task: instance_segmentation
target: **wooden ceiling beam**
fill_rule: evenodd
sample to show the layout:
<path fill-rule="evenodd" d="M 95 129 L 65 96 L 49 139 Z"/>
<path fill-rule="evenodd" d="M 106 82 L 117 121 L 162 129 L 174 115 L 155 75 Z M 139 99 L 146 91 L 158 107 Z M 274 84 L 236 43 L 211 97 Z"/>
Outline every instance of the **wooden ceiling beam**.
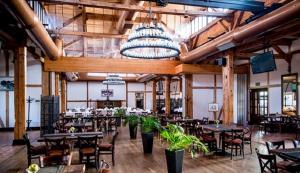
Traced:
<path fill-rule="evenodd" d="M 96 72 L 119 73 L 126 73 L 145 74 L 143 73 L 150 74 L 175 74 L 175 67 L 181 63 L 179 61 L 149 60 L 127 59 L 98 58 L 82 57 L 78 58 L 74 57 L 62 57 L 55 61 L 47 60 L 46 58 L 44 66 L 45 71 L 62 72 Z"/>
<path fill-rule="evenodd" d="M 113 34 L 99 33 L 89 32 L 73 31 L 52 31 L 52 33 L 60 35 L 64 35 L 79 36 L 87 37 L 92 38 L 111 38 L 122 39 L 127 38 L 127 35 Z"/>
<path fill-rule="evenodd" d="M 146 7 L 141 6 L 137 5 L 127 5 L 115 3 L 111 3 L 99 1 L 91 0 L 78 1 L 70 0 L 39 0 L 37 1 L 44 2 L 50 4 L 65 4 L 77 6 L 82 6 L 98 8 L 111 9 L 117 10 L 134 11 L 148 13 L 149 11 L 150 10 Z M 230 13 L 218 12 L 199 11 L 197 10 L 184 10 L 172 9 L 161 7 L 152 7 L 152 9 L 151 9 L 153 13 L 166 14 L 179 15 L 200 16 L 221 17 L 230 17 L 231 15 Z"/>
<path fill-rule="evenodd" d="M 44 71 L 63 72 L 91 72 L 114 73 L 124 73 L 147 74 L 167 74 L 171 75 L 182 74 L 221 74 L 221 67 L 213 65 L 203 65 L 185 64 L 181 64 L 181 62 L 176 60 L 151 60 L 129 59 L 119 59 L 105 58 L 77 57 L 62 57 L 54 61 L 46 59 L 44 65 Z"/>

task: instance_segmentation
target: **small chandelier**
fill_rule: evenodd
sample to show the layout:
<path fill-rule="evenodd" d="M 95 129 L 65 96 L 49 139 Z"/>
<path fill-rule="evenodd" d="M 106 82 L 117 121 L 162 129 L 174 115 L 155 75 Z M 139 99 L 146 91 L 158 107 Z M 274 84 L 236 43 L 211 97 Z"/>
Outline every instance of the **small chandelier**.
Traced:
<path fill-rule="evenodd" d="M 106 85 L 123 85 L 125 84 L 125 80 L 124 82 L 121 77 L 118 76 L 120 75 L 109 75 L 105 78 L 107 79 L 102 82 L 102 83 Z"/>
<path fill-rule="evenodd" d="M 149 11 L 150 20 L 153 20 L 154 22 L 140 24 L 134 30 L 130 35 L 129 33 L 128 39 L 121 47 L 120 53 L 121 55 L 133 58 L 152 59 L 161 59 L 166 58 L 177 57 L 180 53 L 180 47 L 178 42 L 173 41 L 173 37 L 169 33 L 165 32 L 162 26 L 153 19 L 151 19 L 151 3 Z"/>

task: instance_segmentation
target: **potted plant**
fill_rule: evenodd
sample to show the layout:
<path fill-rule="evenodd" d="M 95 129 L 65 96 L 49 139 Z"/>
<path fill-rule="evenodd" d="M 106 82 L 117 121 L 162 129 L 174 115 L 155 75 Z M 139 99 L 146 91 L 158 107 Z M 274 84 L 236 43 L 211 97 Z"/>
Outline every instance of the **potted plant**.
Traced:
<path fill-rule="evenodd" d="M 126 116 L 124 123 L 125 125 L 129 124 L 130 139 L 136 139 L 137 132 L 137 128 L 139 121 L 139 117 L 137 115 L 133 114 L 132 114 L 128 116 Z"/>
<path fill-rule="evenodd" d="M 169 144 L 168 148 L 165 151 L 166 159 L 167 163 L 168 173 L 182 173 L 182 168 L 184 152 L 185 149 L 189 149 L 191 153 L 191 154 L 193 158 L 196 150 L 196 149 L 200 150 L 206 153 L 208 150 L 206 146 L 196 137 L 191 135 L 186 135 L 183 128 L 179 126 L 171 124 L 170 124 L 165 128 L 161 129 L 160 132 L 161 135 Z"/>
<path fill-rule="evenodd" d="M 116 118 L 116 125 L 119 126 L 121 125 L 121 120 L 125 115 L 125 109 L 119 108 L 117 108 L 114 113 L 114 115 Z"/>
<path fill-rule="evenodd" d="M 160 124 L 157 118 L 152 116 L 149 116 L 145 117 L 141 117 L 141 125 L 142 137 L 143 147 L 144 153 L 152 153 L 153 143 L 154 130 L 158 130 L 160 128 Z"/>

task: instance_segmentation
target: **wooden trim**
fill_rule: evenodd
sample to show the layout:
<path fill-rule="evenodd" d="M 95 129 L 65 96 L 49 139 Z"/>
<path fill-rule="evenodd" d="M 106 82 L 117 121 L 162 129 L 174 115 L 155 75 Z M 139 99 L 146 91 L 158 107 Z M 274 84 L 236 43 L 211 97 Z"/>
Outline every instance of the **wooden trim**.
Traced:
<path fill-rule="evenodd" d="M 222 87 L 208 86 L 193 86 L 192 89 L 222 89 Z"/>
<path fill-rule="evenodd" d="M 40 84 L 26 84 L 26 87 L 42 87 L 42 85 Z"/>

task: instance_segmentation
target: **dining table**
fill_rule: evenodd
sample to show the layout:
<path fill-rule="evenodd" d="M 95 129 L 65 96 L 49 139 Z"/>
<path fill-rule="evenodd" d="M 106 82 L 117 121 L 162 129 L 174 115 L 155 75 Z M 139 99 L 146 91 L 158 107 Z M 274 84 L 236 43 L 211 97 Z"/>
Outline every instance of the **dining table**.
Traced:
<path fill-rule="evenodd" d="M 44 142 L 46 138 L 60 138 L 64 137 L 68 140 L 77 140 L 79 136 L 98 136 L 98 138 L 102 138 L 104 137 L 103 132 L 79 132 L 77 133 L 60 133 L 44 134 L 42 137 L 38 138 L 39 143 L 40 142 Z"/>
<path fill-rule="evenodd" d="M 81 165 L 60 165 L 56 166 L 44 167 L 39 169 L 38 173 L 84 173 L 86 168 L 84 164 L 79 164 Z"/>
<path fill-rule="evenodd" d="M 290 148 L 286 149 L 275 149 L 269 152 L 273 152 L 272 153 L 277 155 L 281 158 L 287 160 L 293 161 L 299 163 L 300 163 L 300 148 Z"/>
<path fill-rule="evenodd" d="M 225 133 L 227 132 L 231 132 L 233 130 L 241 130 L 244 128 L 240 127 L 236 126 L 238 125 L 233 125 L 217 124 L 219 125 L 215 124 L 210 124 L 206 125 L 202 125 L 200 126 L 204 129 L 203 130 L 211 131 L 217 133 L 219 133 L 221 136 L 222 145 L 221 146 L 221 151 L 216 153 L 219 155 L 223 155 L 223 156 L 227 155 L 224 142 L 225 138 Z"/>

